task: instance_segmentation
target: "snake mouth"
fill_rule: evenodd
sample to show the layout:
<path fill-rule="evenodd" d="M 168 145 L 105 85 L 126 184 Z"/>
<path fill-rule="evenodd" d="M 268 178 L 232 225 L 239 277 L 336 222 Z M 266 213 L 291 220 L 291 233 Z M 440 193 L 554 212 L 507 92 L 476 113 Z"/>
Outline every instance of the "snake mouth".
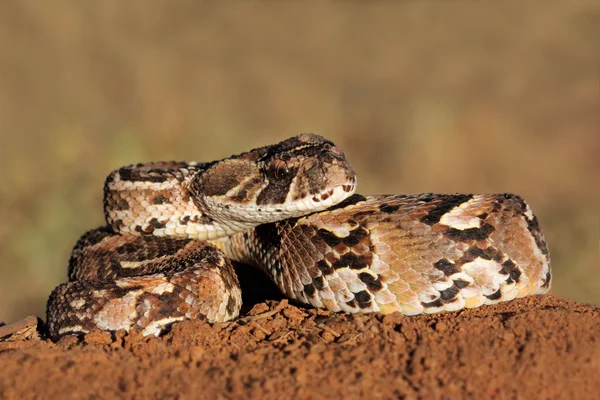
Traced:
<path fill-rule="evenodd" d="M 243 205 L 232 203 L 221 207 L 215 204 L 211 206 L 215 211 L 212 217 L 219 222 L 221 226 L 228 228 L 233 232 L 253 227 L 260 224 L 267 223 L 276 222 L 284 219 L 303 216 L 311 213 L 324 210 L 334 205 L 339 203 L 353 194 L 356 189 L 356 181 L 354 180 L 347 183 L 337 185 L 326 191 L 281 204 L 268 204 L 264 205 L 248 204 Z"/>
<path fill-rule="evenodd" d="M 223 231 L 230 233 L 249 229 L 261 224 L 275 222 L 290 218 L 299 217 L 326 209 L 341 202 L 352 195 L 356 191 L 357 182 L 354 174 L 346 174 L 342 177 L 339 173 L 334 180 L 330 180 L 326 189 L 314 194 L 294 195 L 292 190 L 284 202 L 273 204 L 259 204 L 251 202 L 240 203 L 233 201 L 226 201 L 207 198 L 203 200 L 210 211 L 210 217 L 217 222 Z M 332 186 L 332 182 L 338 183 Z"/>
<path fill-rule="evenodd" d="M 356 179 L 353 179 L 345 183 L 337 185 L 330 189 L 317 194 L 308 196 L 292 205 L 299 214 L 310 213 L 326 209 L 341 202 L 347 198 L 353 195 L 356 190 Z"/>
<path fill-rule="evenodd" d="M 303 216 L 314 212 L 321 211 L 341 202 L 355 193 L 357 185 L 356 175 L 346 160 L 337 161 L 326 166 L 318 166 L 318 173 L 298 174 L 296 178 L 290 182 L 286 195 L 281 203 L 271 204 L 258 204 L 252 207 L 256 212 L 256 217 L 264 222 L 273 222 L 283 219 Z"/>

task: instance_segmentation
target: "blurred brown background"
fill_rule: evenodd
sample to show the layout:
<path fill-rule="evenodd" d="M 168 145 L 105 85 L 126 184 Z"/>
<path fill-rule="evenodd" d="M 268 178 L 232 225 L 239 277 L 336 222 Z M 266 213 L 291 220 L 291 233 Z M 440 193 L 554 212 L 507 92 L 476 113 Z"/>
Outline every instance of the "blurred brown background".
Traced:
<path fill-rule="evenodd" d="M 318 132 L 341 145 L 358 173 L 361 193 L 457 192 L 517 192 L 531 203 L 548 235 L 554 271 L 554 293 L 572 299 L 600 304 L 599 218 L 600 184 L 599 67 L 600 9 L 595 1 L 446 1 L 294 3 L 239 3 L 226 5 L 193 1 L 14 1 L 0 4 L 0 321 L 10 321 L 32 313 L 44 315 L 45 302 L 51 290 L 65 279 L 70 248 L 83 232 L 103 223 L 101 194 L 104 177 L 113 169 L 131 162 L 172 159 L 212 160 L 307 131 Z"/>

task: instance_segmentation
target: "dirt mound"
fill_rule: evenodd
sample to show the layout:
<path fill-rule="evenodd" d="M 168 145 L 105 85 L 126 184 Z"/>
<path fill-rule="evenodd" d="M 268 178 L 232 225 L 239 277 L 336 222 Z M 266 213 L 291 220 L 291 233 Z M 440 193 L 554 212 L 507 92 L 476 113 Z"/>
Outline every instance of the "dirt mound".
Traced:
<path fill-rule="evenodd" d="M 174 325 L 172 331 L 159 338 L 144 338 L 137 334 L 94 332 L 82 337 L 66 337 L 55 343 L 39 338 L 35 330 L 26 338 L 13 336 L 0 343 L 0 398 L 40 398 L 321 398 L 400 398 L 594 398 L 600 390 L 600 308 L 566 301 L 552 296 L 538 296 L 462 312 L 418 317 L 337 314 L 295 307 L 285 300 L 257 303 L 245 317 L 236 322 L 211 326 L 201 321 L 187 321 Z"/>

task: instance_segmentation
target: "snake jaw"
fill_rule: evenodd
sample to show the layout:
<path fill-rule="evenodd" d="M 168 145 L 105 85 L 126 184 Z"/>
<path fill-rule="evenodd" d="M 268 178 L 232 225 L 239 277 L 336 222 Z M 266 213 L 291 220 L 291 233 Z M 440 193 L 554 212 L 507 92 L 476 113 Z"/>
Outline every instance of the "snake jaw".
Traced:
<path fill-rule="evenodd" d="M 218 199 L 206 197 L 201 200 L 203 210 L 213 221 L 213 225 L 218 229 L 222 230 L 223 234 L 217 234 L 217 237 L 225 236 L 237 232 L 250 229 L 260 224 L 275 222 L 289 218 L 299 217 L 309 213 L 321 211 L 341 202 L 355 193 L 356 187 L 356 180 L 337 185 L 325 191 L 281 204 L 256 205 L 251 202 L 244 203 L 228 202 Z"/>

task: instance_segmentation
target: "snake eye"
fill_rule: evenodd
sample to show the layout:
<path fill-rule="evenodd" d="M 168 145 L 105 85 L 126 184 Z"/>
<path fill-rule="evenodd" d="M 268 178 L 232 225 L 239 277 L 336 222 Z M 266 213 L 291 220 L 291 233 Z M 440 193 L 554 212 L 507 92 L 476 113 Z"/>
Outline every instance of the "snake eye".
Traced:
<path fill-rule="evenodd" d="M 275 159 L 270 162 L 268 166 L 268 170 L 271 176 L 272 176 L 276 179 L 281 179 L 288 175 L 290 171 L 289 170 L 285 161 L 279 159 Z"/>

